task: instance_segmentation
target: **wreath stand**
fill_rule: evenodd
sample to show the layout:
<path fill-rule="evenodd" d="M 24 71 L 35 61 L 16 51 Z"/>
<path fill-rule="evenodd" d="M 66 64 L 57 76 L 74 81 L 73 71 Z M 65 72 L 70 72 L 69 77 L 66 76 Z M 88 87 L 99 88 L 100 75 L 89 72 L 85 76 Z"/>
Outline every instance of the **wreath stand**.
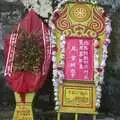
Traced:
<path fill-rule="evenodd" d="M 21 100 L 21 96 L 23 96 L 18 93 L 15 93 L 16 106 L 13 118 L 13 120 L 34 120 L 33 117 L 32 106 L 32 102 L 34 98 L 35 94 L 36 93 L 28 93 L 24 96 L 25 98 L 24 97 L 25 101 L 23 103 Z"/>
<path fill-rule="evenodd" d="M 97 109 L 100 107 L 101 98 L 101 94 L 104 75 L 104 68 L 106 64 L 107 54 L 107 48 L 110 42 L 109 36 L 111 31 L 110 21 L 103 8 L 99 6 L 93 0 L 91 3 L 89 2 L 74 0 L 63 0 L 58 6 L 55 11 L 54 11 L 50 20 L 50 24 L 52 31 L 51 37 L 52 39 L 52 45 L 53 51 L 52 55 L 53 67 L 53 77 L 52 82 L 53 80 L 54 91 L 55 109 L 57 113 L 57 120 L 60 120 L 62 113 L 75 113 L 75 120 L 82 118 L 82 115 L 91 115 L 93 120 L 96 120 Z"/>

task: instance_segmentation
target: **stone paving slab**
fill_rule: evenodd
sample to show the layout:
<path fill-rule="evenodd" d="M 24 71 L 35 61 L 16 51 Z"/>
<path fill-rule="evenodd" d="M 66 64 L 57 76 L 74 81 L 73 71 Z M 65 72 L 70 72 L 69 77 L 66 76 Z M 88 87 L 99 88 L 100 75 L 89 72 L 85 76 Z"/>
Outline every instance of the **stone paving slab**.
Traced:
<path fill-rule="evenodd" d="M 106 117 L 108 118 L 98 119 L 96 120 L 116 120 L 114 118 Z"/>

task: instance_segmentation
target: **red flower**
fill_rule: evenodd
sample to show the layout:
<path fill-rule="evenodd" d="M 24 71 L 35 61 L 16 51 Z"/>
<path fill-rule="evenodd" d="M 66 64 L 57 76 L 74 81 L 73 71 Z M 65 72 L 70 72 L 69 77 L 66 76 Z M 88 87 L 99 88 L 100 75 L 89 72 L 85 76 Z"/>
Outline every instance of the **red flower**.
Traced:
<path fill-rule="evenodd" d="M 58 49 L 56 45 L 54 48 L 53 46 L 53 50 L 57 52 L 58 52 Z"/>
<path fill-rule="evenodd" d="M 104 70 L 101 68 L 97 68 L 98 72 L 102 72 Z"/>

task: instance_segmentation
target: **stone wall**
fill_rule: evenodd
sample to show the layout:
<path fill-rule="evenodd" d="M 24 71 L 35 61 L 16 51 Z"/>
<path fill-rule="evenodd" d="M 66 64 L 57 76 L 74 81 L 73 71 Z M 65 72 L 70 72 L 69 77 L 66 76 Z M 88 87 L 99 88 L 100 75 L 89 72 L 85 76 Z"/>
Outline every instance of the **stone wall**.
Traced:
<path fill-rule="evenodd" d="M 111 15 L 112 23 L 112 27 L 113 31 L 112 29 L 111 39 L 111 43 L 109 47 L 109 54 L 107 62 L 107 65 L 105 71 L 105 80 L 104 78 L 105 83 L 103 87 L 104 88 L 103 91 L 103 106 L 102 106 L 105 111 L 108 112 L 116 114 L 120 114 L 120 109 L 119 111 L 120 105 L 120 101 L 119 103 L 120 95 L 120 51 L 119 53 L 120 49 L 120 20 L 119 22 L 120 16 L 120 8 L 119 8 Z"/>
<path fill-rule="evenodd" d="M 11 115 L 11 112 L 14 108 L 15 106 L 14 95 L 13 93 L 7 84 L 4 77 L 3 76 L 4 61 L 3 57 L 4 57 L 3 53 L 4 43 L 3 45 L 5 37 L 5 36 L 11 32 L 12 26 L 16 24 L 21 18 L 24 10 L 24 6 L 19 2 L 9 2 L 2 0 L 0 0 L 0 119 L 4 120 L 5 119 L 7 120 L 9 118 L 5 118 L 7 117 L 7 115 Z M 6 111 L 6 114 L 5 112 L 3 111 Z M 7 111 L 11 111 L 9 112 Z M 8 112 L 8 114 L 7 113 Z"/>

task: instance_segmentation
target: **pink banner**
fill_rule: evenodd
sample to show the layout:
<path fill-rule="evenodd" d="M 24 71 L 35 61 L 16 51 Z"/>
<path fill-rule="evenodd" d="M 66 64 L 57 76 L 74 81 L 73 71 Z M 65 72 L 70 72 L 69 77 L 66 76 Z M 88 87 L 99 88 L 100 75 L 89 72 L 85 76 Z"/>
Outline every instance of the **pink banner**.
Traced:
<path fill-rule="evenodd" d="M 93 45 L 93 39 L 89 38 L 91 39 L 86 38 L 88 39 L 84 39 L 77 37 L 67 37 L 66 40 L 67 41 L 65 51 L 65 80 L 82 80 L 80 81 L 84 80 L 89 81 L 93 80 L 93 69 L 94 71 L 93 66 L 94 57 L 93 48 L 94 50 Z"/>

